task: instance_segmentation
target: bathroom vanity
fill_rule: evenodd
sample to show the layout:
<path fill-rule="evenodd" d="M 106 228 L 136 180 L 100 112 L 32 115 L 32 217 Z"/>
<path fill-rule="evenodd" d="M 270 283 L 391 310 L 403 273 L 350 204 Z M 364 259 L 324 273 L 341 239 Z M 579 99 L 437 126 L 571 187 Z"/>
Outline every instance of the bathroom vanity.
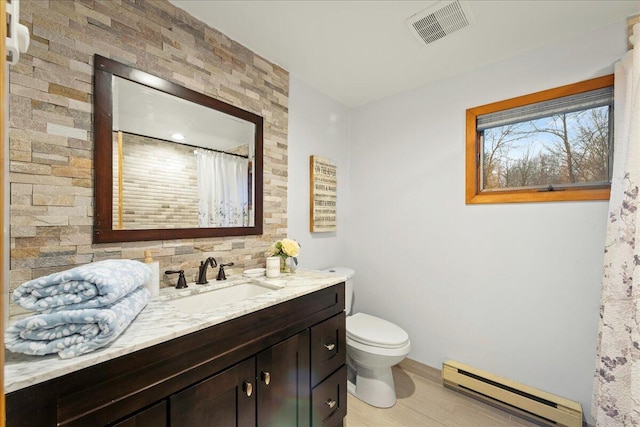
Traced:
<path fill-rule="evenodd" d="M 340 278 L 330 278 L 311 272 L 301 272 L 297 283 L 280 278 L 284 288 L 246 302 L 220 307 L 208 313 L 189 314 L 180 312 L 161 299 L 154 299 L 118 340 L 106 348 L 74 359 L 62 360 L 55 356 L 35 357 L 7 354 L 7 426 L 170 426 L 341 425 L 346 412 L 346 395 L 345 290 Z"/>

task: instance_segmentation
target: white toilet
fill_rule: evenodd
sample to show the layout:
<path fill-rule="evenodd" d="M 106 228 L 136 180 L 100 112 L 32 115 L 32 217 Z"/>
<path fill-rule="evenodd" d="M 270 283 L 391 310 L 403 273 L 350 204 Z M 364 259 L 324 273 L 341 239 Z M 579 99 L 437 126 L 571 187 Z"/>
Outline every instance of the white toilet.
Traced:
<path fill-rule="evenodd" d="M 396 402 L 396 397 L 391 367 L 403 360 L 412 348 L 408 335 L 403 329 L 388 321 L 363 313 L 357 313 L 350 315 L 351 311 L 353 291 L 353 277 L 355 273 L 353 269 L 337 267 L 324 270 L 325 272 L 347 277 L 345 289 L 346 295 L 345 304 L 347 317 L 346 324 L 347 359 L 349 371 L 348 391 L 361 400 L 375 407 L 385 408 L 393 406 Z"/>

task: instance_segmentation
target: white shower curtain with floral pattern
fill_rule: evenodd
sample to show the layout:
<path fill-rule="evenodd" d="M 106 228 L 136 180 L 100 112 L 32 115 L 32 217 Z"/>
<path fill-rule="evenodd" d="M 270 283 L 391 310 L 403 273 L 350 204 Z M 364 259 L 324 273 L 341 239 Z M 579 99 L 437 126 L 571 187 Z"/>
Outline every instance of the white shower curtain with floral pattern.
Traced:
<path fill-rule="evenodd" d="M 197 159 L 198 189 L 199 201 L 198 211 L 200 227 L 237 227 L 249 225 L 249 198 L 248 175 L 248 158 L 202 149 L 196 151 Z"/>
<path fill-rule="evenodd" d="M 640 51 L 640 24 L 635 24 L 632 41 L 634 46 L 616 66 L 615 77 L 615 132 L 613 172 L 605 249 L 596 368 L 592 413 L 598 427 L 640 426 L 640 200 L 639 196 L 640 176 Z"/>

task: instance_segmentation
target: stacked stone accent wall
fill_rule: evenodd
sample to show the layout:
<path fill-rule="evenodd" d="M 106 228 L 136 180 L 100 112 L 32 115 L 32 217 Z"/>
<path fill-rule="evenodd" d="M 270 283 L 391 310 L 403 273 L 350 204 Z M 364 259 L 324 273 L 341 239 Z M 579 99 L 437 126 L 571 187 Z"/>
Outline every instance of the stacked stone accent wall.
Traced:
<path fill-rule="evenodd" d="M 30 279 L 90 262 L 110 258 L 142 259 L 144 249 L 153 249 L 163 271 L 168 268 L 185 270 L 192 281 L 200 261 L 211 255 L 223 262 L 236 262 L 236 270 L 263 265 L 265 251 L 272 242 L 287 235 L 287 175 L 288 72 L 259 56 L 164 0 L 41 0 L 21 0 L 21 22 L 28 27 L 31 35 L 31 45 L 18 64 L 11 67 L 9 75 L 10 122 L 9 137 L 10 150 L 11 250 L 10 289 Z M 93 70 L 93 57 L 96 53 L 133 66 L 144 71 L 264 116 L 264 234 L 260 236 L 103 244 L 92 244 L 93 204 Z M 163 285 L 169 285 L 168 278 L 162 277 Z"/>

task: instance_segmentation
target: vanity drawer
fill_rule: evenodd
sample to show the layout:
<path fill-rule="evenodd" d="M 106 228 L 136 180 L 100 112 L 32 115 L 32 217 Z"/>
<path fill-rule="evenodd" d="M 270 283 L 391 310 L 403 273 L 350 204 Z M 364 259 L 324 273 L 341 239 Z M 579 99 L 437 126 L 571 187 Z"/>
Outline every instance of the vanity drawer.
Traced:
<path fill-rule="evenodd" d="M 312 390 L 312 426 L 327 426 L 342 425 L 343 419 L 346 415 L 347 411 L 347 368 L 344 364 L 339 370 L 335 372 L 324 381 Z"/>
<path fill-rule="evenodd" d="M 311 384 L 314 386 L 324 380 L 327 376 L 346 363 L 346 333 L 345 314 L 342 312 L 312 327 L 311 328 Z"/>

